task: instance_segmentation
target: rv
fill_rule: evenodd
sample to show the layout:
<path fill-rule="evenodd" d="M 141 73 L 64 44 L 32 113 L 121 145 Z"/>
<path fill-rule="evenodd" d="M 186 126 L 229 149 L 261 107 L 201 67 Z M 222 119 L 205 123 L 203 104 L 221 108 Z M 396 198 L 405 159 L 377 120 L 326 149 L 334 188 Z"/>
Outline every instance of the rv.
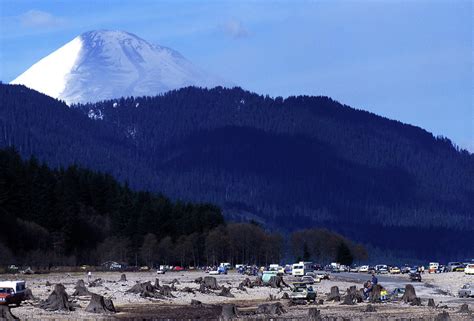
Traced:
<path fill-rule="evenodd" d="M 307 272 L 312 272 L 314 271 L 313 264 L 312 262 L 301 262 L 293 264 L 292 269 L 292 275 L 295 276 L 305 276 Z"/>
<path fill-rule="evenodd" d="M 439 263 L 435 262 L 430 262 L 429 265 L 429 271 L 427 272 L 432 273 L 437 273 L 439 267 Z"/>
<path fill-rule="evenodd" d="M 0 281 L 0 304 L 7 304 L 5 305 L 13 304 L 20 305 L 22 300 L 24 299 L 24 295 L 26 287 L 26 281 Z"/>

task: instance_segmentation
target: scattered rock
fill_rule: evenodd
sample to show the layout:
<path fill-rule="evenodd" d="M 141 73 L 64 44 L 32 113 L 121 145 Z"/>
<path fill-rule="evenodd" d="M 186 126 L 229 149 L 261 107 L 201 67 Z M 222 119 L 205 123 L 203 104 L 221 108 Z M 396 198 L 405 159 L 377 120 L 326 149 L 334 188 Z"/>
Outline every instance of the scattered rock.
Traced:
<path fill-rule="evenodd" d="M 327 301 L 332 301 L 339 302 L 341 298 L 339 291 L 339 288 L 337 286 L 333 286 L 332 288 L 331 286 L 330 294 L 328 296 Z"/>
<path fill-rule="evenodd" d="M 86 308 L 85 311 L 93 313 L 115 313 L 116 311 L 114 306 L 112 300 L 108 299 L 106 299 L 102 296 L 97 294 L 92 293 L 91 295 L 91 299 L 89 304 Z"/>
<path fill-rule="evenodd" d="M 49 296 L 48 299 L 40 302 L 39 307 L 46 310 L 51 311 L 73 311 L 74 309 L 65 290 L 65 287 L 61 284 L 56 284 L 53 291 Z"/>

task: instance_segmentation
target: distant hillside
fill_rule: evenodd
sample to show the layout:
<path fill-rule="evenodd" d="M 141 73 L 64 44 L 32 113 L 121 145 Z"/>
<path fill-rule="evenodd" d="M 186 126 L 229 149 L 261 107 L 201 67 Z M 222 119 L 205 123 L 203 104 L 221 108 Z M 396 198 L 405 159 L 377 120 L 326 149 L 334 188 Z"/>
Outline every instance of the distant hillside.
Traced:
<path fill-rule="evenodd" d="M 76 106 L 72 109 L 61 103 L 23 87 L 1 85 L 0 146 L 16 146 L 24 156 L 34 155 L 54 166 L 76 163 L 97 170 L 107 171 L 122 181 L 128 181 L 131 187 L 163 192 L 172 197 L 188 200 L 213 202 L 222 206 L 227 217 L 236 220 L 252 218 L 265 223 L 268 227 L 287 231 L 314 226 L 331 228 L 355 240 L 404 257 L 443 259 L 473 256 L 474 228 L 474 155 L 456 149 L 447 138 L 436 138 L 423 129 L 350 108 L 326 97 L 292 97 L 285 99 L 260 96 L 240 89 L 210 89 L 186 88 L 155 97 L 130 98 Z"/>

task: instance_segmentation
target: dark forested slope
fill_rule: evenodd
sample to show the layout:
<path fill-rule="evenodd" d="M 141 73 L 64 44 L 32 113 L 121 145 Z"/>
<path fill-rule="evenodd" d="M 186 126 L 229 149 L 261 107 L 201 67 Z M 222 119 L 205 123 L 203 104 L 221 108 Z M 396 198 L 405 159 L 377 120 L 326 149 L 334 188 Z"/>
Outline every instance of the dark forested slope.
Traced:
<path fill-rule="evenodd" d="M 210 89 L 186 88 L 155 97 L 131 98 L 77 106 L 69 110 L 65 105 L 23 87 L 1 85 L 0 145 L 15 146 L 25 156 L 34 155 L 52 165 L 79 164 L 108 172 L 121 180 L 127 180 L 131 187 L 163 192 L 175 198 L 213 202 L 223 207 L 227 217 L 237 220 L 250 217 L 261 221 L 272 227 L 285 230 L 316 226 L 332 228 L 359 241 L 408 256 L 449 258 L 460 255 L 474 255 L 469 243 L 474 241 L 474 156 L 454 148 L 448 139 L 436 138 L 423 129 L 350 108 L 326 97 L 290 97 L 286 99 L 260 96 L 240 89 Z"/>

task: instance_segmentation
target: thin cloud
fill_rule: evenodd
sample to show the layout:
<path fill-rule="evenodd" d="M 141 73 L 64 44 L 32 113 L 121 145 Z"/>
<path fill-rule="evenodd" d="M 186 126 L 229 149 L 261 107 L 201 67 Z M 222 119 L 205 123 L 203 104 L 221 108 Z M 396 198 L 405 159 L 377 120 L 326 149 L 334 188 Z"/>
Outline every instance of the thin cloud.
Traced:
<path fill-rule="evenodd" d="M 219 27 L 226 35 L 236 39 L 239 38 L 243 38 L 249 36 L 250 34 L 246 27 L 244 26 L 240 20 L 232 19 L 227 21 Z"/>
<path fill-rule="evenodd" d="M 44 11 L 38 10 L 30 10 L 18 16 L 20 22 L 23 27 L 32 28 L 50 28 L 59 26 L 64 23 L 64 19 L 53 15 L 53 14 Z"/>

